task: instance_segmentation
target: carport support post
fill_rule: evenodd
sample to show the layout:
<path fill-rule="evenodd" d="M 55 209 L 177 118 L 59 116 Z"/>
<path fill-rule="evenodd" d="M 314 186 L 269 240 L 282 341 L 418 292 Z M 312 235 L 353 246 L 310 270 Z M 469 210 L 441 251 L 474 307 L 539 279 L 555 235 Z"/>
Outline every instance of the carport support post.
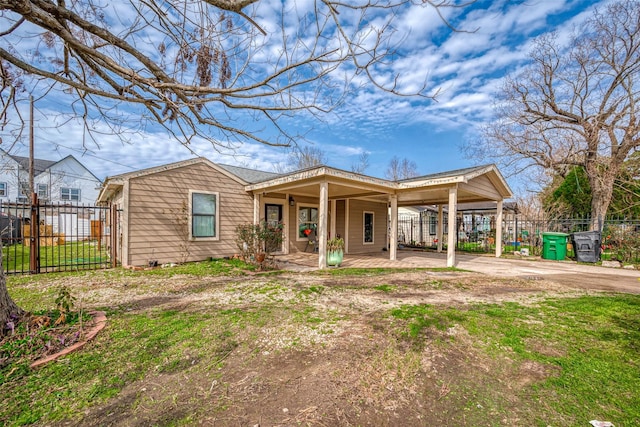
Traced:
<path fill-rule="evenodd" d="M 443 227 L 443 206 L 441 203 L 439 206 L 438 204 L 437 229 L 436 233 L 437 239 L 437 251 L 438 253 L 442 252 Z"/>
<path fill-rule="evenodd" d="M 502 237 L 503 215 L 503 200 L 499 200 L 497 203 L 496 226 L 495 245 L 496 243 L 495 255 L 499 258 L 502 254 Z"/>
<path fill-rule="evenodd" d="M 319 259 L 318 264 L 320 269 L 327 268 L 326 259 L 327 237 L 328 226 L 327 216 L 328 218 L 328 183 L 323 181 L 320 185 L 320 191 L 318 227 L 318 245 Z"/>
<path fill-rule="evenodd" d="M 455 248 L 456 236 L 456 222 L 457 200 L 457 184 L 456 186 L 449 188 L 448 218 L 448 229 L 447 252 L 447 267 L 455 267 L 455 254 L 456 246 Z"/>
<path fill-rule="evenodd" d="M 391 210 L 390 215 L 390 240 L 389 244 L 390 260 L 394 261 L 397 260 L 397 253 L 398 231 L 398 225 L 397 221 L 398 217 L 398 198 L 395 194 L 389 196 L 390 206 Z"/>

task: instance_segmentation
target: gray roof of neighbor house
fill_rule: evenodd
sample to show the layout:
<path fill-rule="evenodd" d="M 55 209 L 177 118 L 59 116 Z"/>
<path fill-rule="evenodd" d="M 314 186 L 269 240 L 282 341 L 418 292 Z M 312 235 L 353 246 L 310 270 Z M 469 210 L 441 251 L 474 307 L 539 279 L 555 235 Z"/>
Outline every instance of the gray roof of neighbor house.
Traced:
<path fill-rule="evenodd" d="M 93 172 L 88 169 L 79 161 L 72 155 L 68 155 L 60 160 L 54 161 L 42 159 L 34 159 L 34 173 L 36 176 L 44 172 L 48 169 L 55 165 L 64 161 L 70 158 L 79 164 L 96 179 L 99 183 L 101 180 L 93 174 Z M 14 155 L 8 155 L 19 164 L 22 169 L 29 171 L 29 157 L 20 156 Z"/>
<path fill-rule="evenodd" d="M 51 166 L 58 162 L 57 161 L 53 161 L 41 159 L 34 159 L 34 172 L 36 175 L 43 172 Z M 18 156 L 14 155 L 9 156 L 14 159 L 24 169 L 29 171 L 29 157 Z"/>
<path fill-rule="evenodd" d="M 257 170 L 236 166 L 218 163 L 217 165 L 221 167 L 230 173 L 238 177 L 251 184 L 263 181 L 274 178 L 281 174 L 276 173 Z"/>

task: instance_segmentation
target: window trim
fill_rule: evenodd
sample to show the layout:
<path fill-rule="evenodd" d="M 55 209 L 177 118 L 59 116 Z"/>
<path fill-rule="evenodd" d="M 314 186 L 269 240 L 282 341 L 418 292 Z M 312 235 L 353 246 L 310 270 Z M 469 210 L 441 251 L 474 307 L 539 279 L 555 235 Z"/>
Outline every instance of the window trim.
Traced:
<path fill-rule="evenodd" d="M 373 245 L 375 242 L 375 212 L 371 211 L 363 211 L 363 230 L 362 228 L 363 234 L 363 245 Z M 366 231 L 365 232 L 366 226 L 366 218 L 367 214 L 371 214 L 372 221 L 371 222 L 371 226 L 372 230 L 371 237 L 372 238 L 371 242 L 369 242 L 365 241 Z"/>
<path fill-rule="evenodd" d="M 301 222 L 300 224 L 299 208 L 316 208 L 318 215 L 318 221 L 319 219 L 319 205 L 310 203 L 300 203 L 296 202 L 295 212 L 296 216 L 296 225 L 295 234 L 297 242 L 305 242 L 309 240 L 308 237 L 300 237 L 299 233 Z"/>
<path fill-rule="evenodd" d="M 1 186 L 5 187 L 1 190 L 0 191 L 0 197 L 8 197 L 8 192 L 9 194 L 8 187 L 8 183 L 6 182 L 0 182 L 0 186 Z"/>
<path fill-rule="evenodd" d="M 430 236 L 434 236 L 437 235 L 437 217 L 431 215 L 427 218 L 429 218 L 429 234 Z"/>
<path fill-rule="evenodd" d="M 36 186 L 36 192 L 38 196 L 38 199 L 42 200 L 43 199 L 48 199 L 49 197 L 49 188 L 47 184 L 37 183 Z M 45 196 L 43 198 L 40 194 L 40 190 L 41 188 L 45 188 L 44 189 Z"/>
<path fill-rule="evenodd" d="M 79 188 L 65 187 L 61 187 L 60 190 L 60 200 L 63 201 L 76 202 L 80 202 L 81 200 L 81 189 Z M 72 197 L 72 190 L 77 190 L 78 194 L 78 197 L 76 201 Z M 69 197 L 65 198 L 63 194 L 64 190 L 69 190 Z"/>
<path fill-rule="evenodd" d="M 192 241 L 220 241 L 220 197 L 219 192 L 215 192 L 202 190 L 191 190 L 190 188 L 188 196 L 188 218 L 189 240 Z M 214 216 L 215 226 L 215 236 L 209 237 L 199 237 L 193 236 L 193 194 L 198 194 L 215 195 L 215 212 Z"/>

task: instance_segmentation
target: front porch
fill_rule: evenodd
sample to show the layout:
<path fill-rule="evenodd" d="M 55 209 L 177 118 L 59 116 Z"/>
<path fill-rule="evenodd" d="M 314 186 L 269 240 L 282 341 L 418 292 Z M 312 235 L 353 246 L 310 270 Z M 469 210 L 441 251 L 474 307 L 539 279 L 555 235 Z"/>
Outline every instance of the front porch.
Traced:
<path fill-rule="evenodd" d="M 494 165 L 486 165 L 398 181 L 390 181 L 323 166 L 300 171 L 248 185 L 244 188 L 254 197 L 254 224 L 266 219 L 280 220 L 286 225 L 284 238 L 283 255 L 290 255 L 302 251 L 308 241 L 302 231 L 312 230 L 317 239 L 316 265 L 320 268 L 327 268 L 326 255 L 328 237 L 342 236 L 345 242 L 345 254 L 349 256 L 380 252 L 375 258 L 385 259 L 392 263 L 398 260 L 398 207 L 431 205 L 437 207 L 437 251 L 442 252 L 445 225 L 447 229 L 446 267 L 456 266 L 455 253 L 456 219 L 458 203 L 487 202 L 495 203 L 497 214 L 496 223 L 501 225 L 503 200 L 512 195 L 507 183 Z M 500 257 L 502 250 L 502 227 L 495 227 L 496 257 Z M 446 217 L 443 211 L 447 206 Z"/>
<path fill-rule="evenodd" d="M 363 254 L 345 255 L 345 256 L 340 268 L 442 268 L 446 267 L 447 257 L 447 253 L 406 251 L 400 250 L 397 253 L 397 259 L 393 260 L 389 259 L 389 253 L 383 251 L 372 253 Z M 285 255 L 275 255 L 276 262 L 281 269 L 286 270 L 303 272 L 306 271 L 313 271 L 318 269 L 318 254 L 299 252 Z"/>

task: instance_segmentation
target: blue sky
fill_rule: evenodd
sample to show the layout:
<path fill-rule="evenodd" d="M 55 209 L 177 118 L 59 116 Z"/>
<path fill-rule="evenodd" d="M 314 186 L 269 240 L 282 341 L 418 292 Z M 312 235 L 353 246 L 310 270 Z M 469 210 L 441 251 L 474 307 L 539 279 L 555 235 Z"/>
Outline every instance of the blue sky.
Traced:
<path fill-rule="evenodd" d="M 416 87 L 426 81 L 432 90 L 440 90 L 436 100 L 403 98 L 366 87 L 348 98 L 342 107 L 318 121 L 302 117 L 294 124 L 307 138 L 299 144 L 309 144 L 326 152 L 329 165 L 349 170 L 363 151 L 368 153 L 370 166 L 365 173 L 382 178 L 391 157 L 408 158 L 416 163 L 421 175 L 471 166 L 477 162 L 465 157 L 461 149 L 463 143 L 476 139 L 479 126 L 490 120 L 496 92 L 504 76 L 518 71 L 526 62 L 532 38 L 549 31 L 558 31 L 567 41 L 574 25 L 590 15 L 594 6 L 603 6 L 606 1 L 572 0 L 478 1 L 467 8 L 442 10 L 447 19 L 459 32 L 451 32 L 432 9 L 414 9 L 398 16 L 397 27 L 406 30 L 401 57 L 389 66 L 402 76 L 402 87 Z M 72 154 L 87 166 L 99 178 L 189 158 L 199 154 L 217 162 L 270 170 L 286 159 L 286 150 L 253 143 L 235 144 L 235 150 L 219 150 L 204 141 L 196 141 L 187 149 L 164 132 L 151 126 L 144 131 L 136 131 L 127 135 L 129 144 L 99 126 L 94 130 L 102 131 L 97 144 L 83 140 L 82 126 L 75 120 L 68 121 L 52 113 L 56 100 L 50 98 L 36 103 L 36 157 L 56 160 Z M 24 144 L 19 144 L 11 152 L 25 156 L 28 152 Z M 508 176 L 509 183 L 517 190 L 522 185 Z M 268 0 L 260 4 L 267 16 Z M 23 115 L 29 110 L 25 101 Z"/>

